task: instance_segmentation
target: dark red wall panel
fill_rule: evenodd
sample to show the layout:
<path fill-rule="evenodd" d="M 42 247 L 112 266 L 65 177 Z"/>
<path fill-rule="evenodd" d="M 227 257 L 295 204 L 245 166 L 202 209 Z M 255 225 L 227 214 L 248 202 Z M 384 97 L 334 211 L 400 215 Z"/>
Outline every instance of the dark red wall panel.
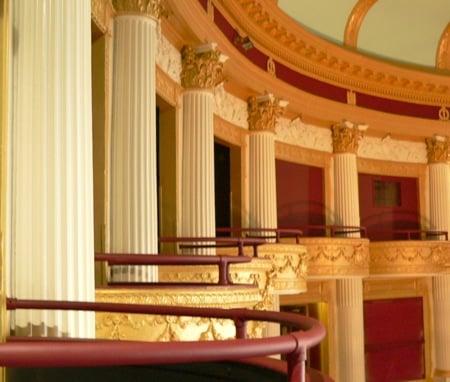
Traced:
<path fill-rule="evenodd" d="M 276 160 L 277 205 L 278 211 L 278 226 L 281 228 L 290 228 L 299 227 L 307 225 L 320 225 L 325 224 L 324 191 L 324 176 L 322 168 L 298 164 L 280 160 Z"/>
<path fill-rule="evenodd" d="M 364 301 L 365 354 L 367 382 L 387 382 L 409 380 L 416 380 L 424 378 L 425 371 L 424 356 L 423 304 L 422 298 L 405 298 L 403 299 Z"/>
<path fill-rule="evenodd" d="M 277 77 L 287 83 L 297 88 L 312 94 L 333 100 L 344 103 L 347 103 L 347 90 L 343 88 L 320 81 L 302 74 L 286 66 L 279 62 L 276 62 L 276 69 Z"/>
<path fill-rule="evenodd" d="M 389 240 L 406 238 L 400 234 L 394 234 L 394 230 L 411 229 L 419 229 L 419 199 L 417 178 L 380 176 L 368 174 L 359 174 L 359 187 L 360 209 L 361 225 L 366 227 L 368 236 L 372 240 Z M 374 184 L 375 180 L 398 182 L 400 183 L 400 193 L 401 205 L 392 207 L 380 207 L 375 204 Z"/>
<path fill-rule="evenodd" d="M 439 107 L 431 105 L 417 104 L 401 101 L 388 99 L 366 94 L 357 92 L 357 105 L 363 107 L 388 113 L 396 114 L 420 118 L 433 119 L 438 119 L 439 111 Z"/>

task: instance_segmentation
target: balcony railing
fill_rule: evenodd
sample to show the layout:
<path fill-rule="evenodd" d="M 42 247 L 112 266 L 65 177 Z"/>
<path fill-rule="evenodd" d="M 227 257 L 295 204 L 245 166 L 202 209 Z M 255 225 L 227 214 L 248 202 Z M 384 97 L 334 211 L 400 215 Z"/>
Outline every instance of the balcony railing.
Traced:
<path fill-rule="evenodd" d="M 295 314 L 241 309 L 222 309 L 107 303 L 55 301 L 7 299 L 6 306 L 8 310 L 26 309 L 67 310 L 120 313 L 201 317 L 233 320 L 236 328 L 236 339 L 223 341 L 150 342 L 136 341 L 119 341 L 63 339 L 18 337 L 9 337 L 6 342 L 0 344 L 0 367 L 77 367 L 143 365 L 159 365 L 164 364 L 240 360 L 245 358 L 284 354 L 287 359 L 287 381 L 292 382 L 306 382 L 305 365 L 307 349 L 318 344 L 325 337 L 325 330 L 321 323 L 313 319 Z M 266 321 L 294 326 L 295 331 L 283 336 L 259 339 L 246 339 L 246 325 L 248 321 Z"/>

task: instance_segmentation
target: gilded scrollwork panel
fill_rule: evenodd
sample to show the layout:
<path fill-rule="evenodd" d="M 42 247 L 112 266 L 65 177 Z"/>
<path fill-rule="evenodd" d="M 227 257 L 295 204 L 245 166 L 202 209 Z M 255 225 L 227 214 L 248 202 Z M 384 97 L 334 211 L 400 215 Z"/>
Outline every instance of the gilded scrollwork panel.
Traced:
<path fill-rule="evenodd" d="M 450 245 L 448 242 L 432 241 L 419 241 L 412 240 L 406 241 L 372 242 L 370 245 L 370 275 L 397 276 L 401 276 L 432 275 L 437 273 L 446 271 L 446 265 L 450 256 Z"/>
<path fill-rule="evenodd" d="M 96 337 L 101 338 L 125 340 L 170 341 L 202 340 L 215 339 L 226 339 L 235 337 L 235 327 L 232 321 L 225 319 L 214 319 L 194 317 L 130 314 L 108 313 L 96 313 Z M 252 308 L 260 302 L 261 296 L 258 288 L 244 287 L 240 288 L 235 286 L 231 288 L 215 287 L 188 289 L 172 288 L 144 290 L 96 290 L 96 302 L 109 302 L 135 304 L 181 306 L 200 307 Z M 262 330 L 261 325 L 251 324 L 249 328 L 249 335 L 255 335 L 260 334 Z"/>
<path fill-rule="evenodd" d="M 369 273 L 369 242 L 367 239 L 347 238 L 301 238 L 300 243 L 306 247 L 308 255 L 307 257 L 308 269 L 308 279 L 327 278 L 337 278 L 345 276 L 367 276 Z"/>

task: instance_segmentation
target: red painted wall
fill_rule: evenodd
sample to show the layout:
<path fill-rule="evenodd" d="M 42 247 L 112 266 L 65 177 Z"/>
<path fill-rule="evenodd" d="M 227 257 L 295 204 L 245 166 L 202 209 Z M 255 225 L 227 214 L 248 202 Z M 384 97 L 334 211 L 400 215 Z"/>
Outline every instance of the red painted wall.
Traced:
<path fill-rule="evenodd" d="M 423 303 L 422 298 L 405 298 L 403 299 L 364 301 L 365 354 L 367 382 L 390 382 L 395 381 L 418 380 L 424 378 L 425 371 L 424 354 Z"/>
<path fill-rule="evenodd" d="M 393 230 L 398 229 L 419 229 L 419 199 L 417 178 L 399 177 L 380 176 L 368 174 L 359 174 L 359 189 L 360 207 L 361 225 L 367 228 L 368 237 L 372 240 L 385 240 L 402 239 L 406 237 L 398 234 L 394 235 Z M 392 207 L 380 207 L 375 205 L 374 184 L 376 180 L 400 182 L 400 193 L 401 205 Z"/>
<path fill-rule="evenodd" d="M 307 225 L 320 225 L 325 224 L 324 191 L 324 176 L 322 168 L 303 165 L 280 160 L 276 160 L 277 201 L 278 215 L 278 226 L 281 228 L 290 228 L 299 227 Z"/>

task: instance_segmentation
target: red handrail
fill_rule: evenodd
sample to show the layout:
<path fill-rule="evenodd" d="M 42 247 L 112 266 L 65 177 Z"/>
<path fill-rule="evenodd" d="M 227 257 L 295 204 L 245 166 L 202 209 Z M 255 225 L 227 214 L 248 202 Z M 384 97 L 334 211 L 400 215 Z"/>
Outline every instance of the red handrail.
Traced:
<path fill-rule="evenodd" d="M 225 341 L 177 342 L 166 342 L 162 343 L 133 341 L 77 340 L 19 339 L 14 342 L 0 343 L 0 366 L 11 367 L 70 367 L 170 364 L 177 363 L 215 361 L 225 360 L 230 361 L 245 358 L 281 354 L 287 354 L 288 382 L 305 382 L 306 349 L 316 345 L 325 337 L 325 330 L 321 323 L 313 319 L 296 314 L 242 309 L 221 309 L 107 303 L 7 299 L 7 310 L 24 309 L 73 310 L 103 312 L 130 313 L 204 317 L 234 320 L 238 339 Z M 255 339 L 245 339 L 245 323 L 250 320 L 276 322 L 294 326 L 298 331 L 278 337 Z M 8 341 L 14 341 L 12 337 Z"/>
<path fill-rule="evenodd" d="M 100 253 L 95 253 L 95 261 L 99 261 L 106 262 L 110 265 L 217 265 L 219 269 L 219 285 L 228 285 L 232 284 L 229 273 L 229 268 L 230 264 L 239 263 L 246 263 L 251 261 L 251 258 L 246 257 L 226 256 L 207 256 L 197 255 L 193 256 L 183 255 L 160 255 L 138 254 L 120 254 L 116 253 L 112 254 Z"/>
<path fill-rule="evenodd" d="M 411 229 L 395 229 L 391 231 L 393 234 L 394 235 L 398 234 L 402 235 L 406 235 L 407 240 L 413 240 L 412 235 L 417 234 L 418 234 L 420 239 L 422 238 L 422 234 L 424 234 L 425 238 L 430 237 L 439 237 L 444 236 L 444 237 L 447 242 L 448 238 L 448 233 L 447 231 L 435 230 L 431 230 Z M 387 231 L 375 231 L 378 232 L 389 232 Z"/>
<path fill-rule="evenodd" d="M 340 225 L 305 225 L 300 227 L 303 231 L 312 230 L 322 230 L 325 236 L 335 237 L 337 233 L 338 234 L 343 234 L 360 233 L 362 238 L 367 237 L 367 231 L 366 227 L 362 226 Z M 328 234 L 329 231 L 329 236 Z"/>
<path fill-rule="evenodd" d="M 180 245 L 180 248 L 201 248 L 234 247 L 238 248 L 238 256 L 244 256 L 244 247 L 249 246 L 253 247 L 253 256 L 257 258 L 257 249 L 258 245 L 264 244 L 266 242 L 264 239 L 254 238 L 240 238 L 218 237 L 162 237 L 158 240 L 162 243 L 193 243 L 190 245 Z M 204 244 L 206 243 L 215 243 L 213 244 Z"/>
<path fill-rule="evenodd" d="M 246 235 L 247 238 L 260 238 L 265 240 L 270 239 L 276 239 L 276 242 L 279 243 L 282 237 L 295 237 L 297 245 L 299 243 L 299 239 L 303 234 L 302 230 L 298 229 L 282 228 L 241 228 L 221 227 L 216 228 L 216 232 L 223 233 L 237 233 L 241 235 L 247 233 L 255 233 L 255 235 Z M 272 233 L 274 235 L 267 236 L 259 234 L 263 232 Z"/>

